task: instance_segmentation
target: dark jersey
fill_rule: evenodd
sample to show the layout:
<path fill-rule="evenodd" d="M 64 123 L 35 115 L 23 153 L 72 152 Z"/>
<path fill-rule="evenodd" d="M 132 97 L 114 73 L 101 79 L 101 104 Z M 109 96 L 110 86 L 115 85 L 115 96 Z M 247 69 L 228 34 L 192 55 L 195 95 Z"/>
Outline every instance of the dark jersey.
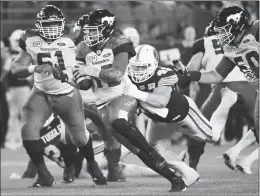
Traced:
<path fill-rule="evenodd" d="M 170 70 L 172 69 L 162 67 L 158 67 L 154 75 L 146 81 L 141 83 L 136 83 L 130 78 L 133 84 L 135 84 L 139 90 L 146 92 L 153 92 L 155 88 L 163 86 L 170 86 L 172 89 L 171 96 L 169 101 L 165 108 L 152 108 L 152 106 L 149 106 L 149 108 L 145 107 L 142 103 L 140 103 L 140 107 L 143 113 L 147 115 L 148 117 L 157 122 L 163 122 L 167 123 L 175 121 L 179 121 L 183 120 L 186 116 L 188 112 L 189 108 L 189 105 L 187 100 L 184 95 L 180 94 L 177 90 L 176 88 L 176 84 L 178 80 L 178 78 L 174 71 Z"/>

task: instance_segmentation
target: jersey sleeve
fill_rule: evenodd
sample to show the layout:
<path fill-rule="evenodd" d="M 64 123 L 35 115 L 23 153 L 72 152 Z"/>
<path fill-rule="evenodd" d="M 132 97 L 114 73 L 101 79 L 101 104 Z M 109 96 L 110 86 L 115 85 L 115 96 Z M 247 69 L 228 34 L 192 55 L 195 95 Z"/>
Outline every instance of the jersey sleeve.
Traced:
<path fill-rule="evenodd" d="M 205 53 L 204 40 L 202 37 L 201 39 L 199 39 L 196 41 L 194 43 L 192 47 L 192 55 L 194 55 L 199 52 Z"/>
<path fill-rule="evenodd" d="M 77 47 L 76 54 L 76 60 L 86 63 L 86 59 L 85 59 L 87 54 L 87 50 L 88 50 L 85 42 L 83 41 L 79 43 Z"/>
<path fill-rule="evenodd" d="M 217 66 L 215 70 L 224 78 L 226 78 L 229 73 L 233 70 L 236 65 L 228 58 L 224 56 L 223 57 Z"/>
<path fill-rule="evenodd" d="M 129 58 L 130 58 L 136 55 L 136 53 L 132 42 L 128 39 L 123 36 L 118 37 L 114 42 L 114 46 L 116 47 L 113 48 L 113 52 L 114 56 L 115 56 L 120 53 L 124 53 L 125 52 L 129 54 Z"/>
<path fill-rule="evenodd" d="M 157 73 L 160 77 L 159 82 L 158 80 L 158 85 L 157 85 L 158 87 L 165 86 L 171 86 L 175 85 L 178 81 L 178 78 L 174 71 L 170 70 L 165 73 L 162 73 L 161 77 L 160 74 L 160 70 L 158 70 Z"/>

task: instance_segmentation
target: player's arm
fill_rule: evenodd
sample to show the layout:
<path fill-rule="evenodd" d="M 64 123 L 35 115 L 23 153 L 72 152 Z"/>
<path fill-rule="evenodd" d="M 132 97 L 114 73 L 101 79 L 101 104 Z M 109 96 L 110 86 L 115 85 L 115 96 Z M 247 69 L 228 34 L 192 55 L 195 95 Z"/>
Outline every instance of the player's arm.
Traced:
<path fill-rule="evenodd" d="M 202 38 L 198 40 L 193 44 L 192 51 L 192 53 L 193 55 L 189 62 L 187 66 L 188 70 L 193 71 L 200 71 L 202 67 L 202 61 L 205 51 L 204 43 L 204 39 Z"/>
<path fill-rule="evenodd" d="M 222 59 L 217 66 L 215 70 L 203 72 L 195 71 L 189 71 L 182 75 L 181 75 L 176 71 L 176 72 L 179 77 L 179 81 L 182 81 L 183 85 L 185 83 L 188 83 L 192 81 L 196 81 L 201 83 L 212 84 L 216 84 L 222 82 L 226 77 L 233 69 L 235 66 L 235 64 L 230 60 L 226 57 L 222 57 Z M 181 70 L 185 70 L 185 66 L 180 62 L 178 61 L 174 61 L 174 70 L 177 70 L 177 69 Z"/>

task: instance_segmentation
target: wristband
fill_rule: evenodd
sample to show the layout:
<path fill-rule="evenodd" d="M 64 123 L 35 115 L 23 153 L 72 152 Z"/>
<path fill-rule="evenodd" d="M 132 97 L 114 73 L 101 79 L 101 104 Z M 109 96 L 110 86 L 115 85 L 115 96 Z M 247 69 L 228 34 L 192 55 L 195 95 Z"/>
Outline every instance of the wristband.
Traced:
<path fill-rule="evenodd" d="M 35 69 L 35 67 L 38 65 L 29 65 L 28 68 L 28 72 L 30 73 L 34 73 Z"/>
<path fill-rule="evenodd" d="M 190 71 L 190 76 L 189 76 L 192 81 L 197 81 L 198 82 L 201 78 L 201 72 L 197 71 L 192 71 L 191 73 Z"/>
<path fill-rule="evenodd" d="M 137 91 L 133 97 L 141 101 L 146 102 L 148 98 L 148 93 L 147 92 L 139 91 L 138 92 Z"/>
<path fill-rule="evenodd" d="M 101 70 L 100 68 L 92 66 L 87 66 L 85 70 L 85 74 L 91 76 L 93 76 L 97 78 L 99 77 L 99 74 Z"/>

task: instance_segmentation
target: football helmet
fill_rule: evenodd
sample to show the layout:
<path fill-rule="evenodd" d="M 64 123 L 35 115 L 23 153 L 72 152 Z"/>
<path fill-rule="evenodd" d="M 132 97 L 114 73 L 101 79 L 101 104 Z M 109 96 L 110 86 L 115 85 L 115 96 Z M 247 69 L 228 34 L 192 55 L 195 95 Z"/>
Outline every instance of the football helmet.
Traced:
<path fill-rule="evenodd" d="M 144 82 L 153 76 L 158 66 L 159 61 L 159 57 L 158 53 L 155 48 L 149 45 L 141 45 L 135 48 L 136 52 L 136 55 L 129 60 L 129 73 L 133 81 L 137 83 L 141 83 Z"/>
<path fill-rule="evenodd" d="M 137 47 L 140 43 L 140 36 L 138 32 L 135 28 L 131 27 L 127 27 L 123 29 L 123 34 L 129 39 L 133 42 L 134 47 Z"/>
<path fill-rule="evenodd" d="M 37 14 L 36 19 L 36 24 L 35 24 L 39 31 L 41 36 L 47 39 L 56 39 L 62 36 L 64 28 L 65 23 L 65 19 L 60 9 L 55 6 L 51 5 L 47 5 L 46 7 L 41 9 L 41 11 Z"/>
<path fill-rule="evenodd" d="M 94 46 L 100 43 L 106 39 L 112 37 L 112 35 L 116 28 L 116 19 L 115 15 L 111 12 L 105 9 L 98 9 L 98 10 L 91 12 L 88 17 L 85 17 L 85 21 L 81 24 L 82 29 L 83 27 L 84 36 L 84 40 L 88 46 Z"/>
<path fill-rule="evenodd" d="M 215 27 L 214 29 L 217 33 L 217 38 L 221 46 L 231 43 L 243 30 L 249 26 L 248 16 L 244 9 L 241 8 L 237 6 L 231 6 L 229 7 L 223 8 L 217 15 L 214 21 L 214 25 Z"/>
<path fill-rule="evenodd" d="M 17 30 L 13 31 L 9 38 L 10 48 L 15 51 L 19 52 L 21 49 L 19 46 L 19 40 L 23 32 L 23 30 L 19 29 L 15 29 Z"/>
<path fill-rule="evenodd" d="M 212 36 L 217 34 L 217 33 L 214 28 L 214 22 L 213 21 L 209 23 L 204 32 L 204 36 L 207 37 Z"/>

